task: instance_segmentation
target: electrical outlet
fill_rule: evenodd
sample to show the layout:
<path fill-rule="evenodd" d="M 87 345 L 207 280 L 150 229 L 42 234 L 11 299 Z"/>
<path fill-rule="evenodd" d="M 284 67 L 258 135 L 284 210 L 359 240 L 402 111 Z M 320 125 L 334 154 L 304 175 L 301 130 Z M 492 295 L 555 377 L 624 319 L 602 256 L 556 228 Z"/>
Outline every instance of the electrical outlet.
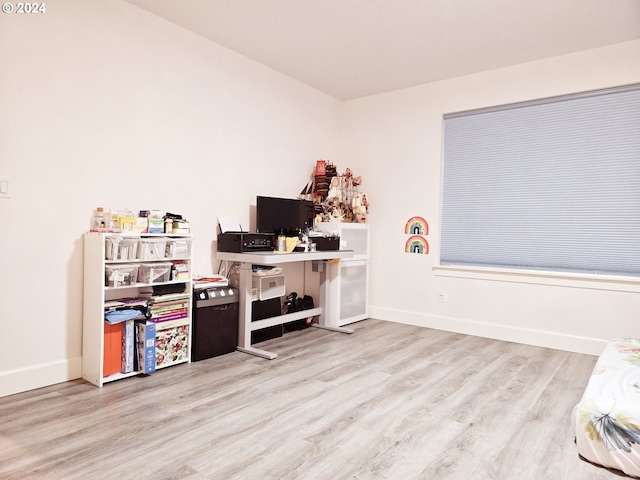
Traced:
<path fill-rule="evenodd" d="M 446 291 L 444 290 L 440 290 L 438 294 L 438 299 L 439 303 L 446 303 Z"/>

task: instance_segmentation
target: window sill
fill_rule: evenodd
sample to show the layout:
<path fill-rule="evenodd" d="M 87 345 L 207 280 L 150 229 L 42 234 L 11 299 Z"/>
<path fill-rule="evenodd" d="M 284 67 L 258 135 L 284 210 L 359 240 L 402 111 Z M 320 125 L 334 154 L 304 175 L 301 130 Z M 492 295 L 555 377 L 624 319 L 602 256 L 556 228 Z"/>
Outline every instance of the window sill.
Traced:
<path fill-rule="evenodd" d="M 579 288 L 598 290 L 604 290 L 636 293 L 640 293 L 640 278 L 634 276 L 595 274 L 585 274 L 581 273 L 508 269 L 474 266 L 465 266 L 447 265 L 433 267 L 432 270 L 436 276 L 519 283 Z"/>

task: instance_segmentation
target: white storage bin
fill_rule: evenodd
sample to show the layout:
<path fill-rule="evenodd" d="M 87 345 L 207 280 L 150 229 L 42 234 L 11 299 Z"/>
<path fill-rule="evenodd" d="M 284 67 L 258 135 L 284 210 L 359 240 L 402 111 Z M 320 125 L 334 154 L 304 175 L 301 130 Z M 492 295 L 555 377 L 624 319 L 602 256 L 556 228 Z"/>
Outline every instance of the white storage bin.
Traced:
<path fill-rule="evenodd" d="M 191 253 L 191 238 L 172 238 L 167 240 L 166 246 L 165 257 L 173 259 L 182 258 L 186 258 L 190 257 Z"/>
<path fill-rule="evenodd" d="M 107 237 L 105 241 L 105 259 L 113 261 L 118 260 L 135 260 L 137 256 L 138 239 L 115 237 Z"/>
<path fill-rule="evenodd" d="M 166 245 L 167 241 L 165 238 L 142 238 L 139 243 L 138 247 L 137 256 L 138 260 L 156 260 L 165 258 Z"/>
<path fill-rule="evenodd" d="M 135 284 L 137 279 L 139 266 L 138 264 L 122 264 L 118 265 L 105 265 L 105 285 L 109 287 L 118 287 L 127 286 Z"/>
<path fill-rule="evenodd" d="M 253 300 L 266 300 L 285 296 L 286 292 L 285 275 L 261 275 L 254 273 L 252 276 L 252 287 L 251 291 Z M 239 273 L 232 273 L 229 280 L 232 285 L 238 287 L 239 285 Z"/>
<path fill-rule="evenodd" d="M 143 283 L 161 283 L 171 281 L 171 272 L 172 262 L 159 262 L 161 263 L 144 264 L 140 265 L 139 281 Z"/>
<path fill-rule="evenodd" d="M 285 275 L 277 275 L 263 276 L 253 275 L 252 280 L 252 289 L 259 300 L 266 300 L 284 296 L 286 288 L 285 285 Z"/>
<path fill-rule="evenodd" d="M 106 237 L 105 242 L 105 260 L 116 260 L 118 255 L 118 248 L 120 241 L 123 239 L 119 237 Z"/>
<path fill-rule="evenodd" d="M 135 260 L 137 256 L 138 240 L 136 239 L 128 239 L 126 238 L 121 240 L 118 246 L 117 257 L 118 260 Z"/>

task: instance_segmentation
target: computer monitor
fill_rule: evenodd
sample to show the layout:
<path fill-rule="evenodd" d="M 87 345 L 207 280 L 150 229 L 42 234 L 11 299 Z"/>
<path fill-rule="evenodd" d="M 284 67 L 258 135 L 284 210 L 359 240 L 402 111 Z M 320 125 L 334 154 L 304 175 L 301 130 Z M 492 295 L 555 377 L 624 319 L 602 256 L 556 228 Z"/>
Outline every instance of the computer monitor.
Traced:
<path fill-rule="evenodd" d="M 256 201 L 256 229 L 258 233 L 272 233 L 276 234 L 283 233 L 289 236 L 295 236 L 300 232 L 313 227 L 314 211 L 314 207 L 313 202 L 306 200 L 281 198 L 262 196 L 257 196 Z"/>

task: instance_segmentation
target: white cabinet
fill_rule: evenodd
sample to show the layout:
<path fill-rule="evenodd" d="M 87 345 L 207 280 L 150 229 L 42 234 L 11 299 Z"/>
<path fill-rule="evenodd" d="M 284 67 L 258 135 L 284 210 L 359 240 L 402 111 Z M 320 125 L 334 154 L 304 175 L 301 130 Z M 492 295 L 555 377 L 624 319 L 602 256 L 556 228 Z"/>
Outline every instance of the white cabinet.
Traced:
<path fill-rule="evenodd" d="M 105 320 L 105 308 L 114 302 L 137 297 L 150 298 L 153 322 L 155 326 L 156 369 L 190 361 L 192 304 L 191 263 L 191 237 L 187 235 L 139 234 L 120 234 L 89 232 L 84 235 L 84 270 L 82 375 L 85 380 L 100 387 L 105 383 L 143 373 L 136 369 L 127 373 L 105 369 L 105 352 L 111 348 L 105 342 L 114 341 Z M 166 284 L 169 294 L 152 296 L 154 288 Z M 115 360 L 113 353 L 106 361 L 113 364 Z"/>
<path fill-rule="evenodd" d="M 328 223 L 323 222 L 315 224 L 318 229 L 329 234 L 338 234 L 340 238 L 340 249 L 354 250 L 354 257 L 340 261 L 338 277 L 334 280 L 333 293 L 337 298 L 338 319 L 336 323 L 340 326 L 368 318 L 369 266 L 369 246 L 370 228 L 368 224 L 350 223 Z"/>

